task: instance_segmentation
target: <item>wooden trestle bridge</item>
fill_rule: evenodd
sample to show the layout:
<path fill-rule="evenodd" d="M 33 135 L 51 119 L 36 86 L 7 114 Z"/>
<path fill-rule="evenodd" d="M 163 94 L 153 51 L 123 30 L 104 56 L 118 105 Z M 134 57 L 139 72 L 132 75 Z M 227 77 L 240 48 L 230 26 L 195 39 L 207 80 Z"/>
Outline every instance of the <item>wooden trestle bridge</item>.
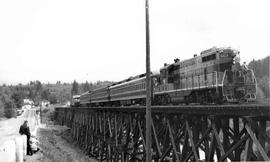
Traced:
<path fill-rule="evenodd" d="M 152 106 L 152 157 L 153 161 L 244 161 L 270 161 L 270 116 L 269 105 L 250 104 L 244 105 L 192 105 L 186 106 L 182 105 L 178 106 Z M 102 161 L 146 161 L 145 158 L 145 107 L 133 106 L 128 107 L 102 107 L 80 108 L 55 108 L 55 119 L 58 124 L 65 125 L 69 127 L 74 138 L 85 152 L 90 156 Z"/>

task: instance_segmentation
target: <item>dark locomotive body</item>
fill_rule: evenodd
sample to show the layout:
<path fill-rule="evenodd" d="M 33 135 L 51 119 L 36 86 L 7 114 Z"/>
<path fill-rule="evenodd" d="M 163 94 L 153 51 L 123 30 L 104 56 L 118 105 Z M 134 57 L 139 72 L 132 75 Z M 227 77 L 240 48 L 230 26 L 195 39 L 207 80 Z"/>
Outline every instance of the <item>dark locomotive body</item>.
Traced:
<path fill-rule="evenodd" d="M 230 102 L 253 101 L 256 99 L 256 80 L 254 76 L 253 71 L 248 69 L 245 65 L 241 66 L 239 60 L 239 51 L 229 48 L 213 48 L 202 52 L 199 56 L 195 55 L 190 59 L 182 61 L 175 59 L 174 63 L 169 65 L 165 64 L 160 70 L 160 74 L 151 74 L 152 86 L 152 104 L 159 105 L 163 105 L 183 103 L 213 103 Z M 80 100 L 81 105 L 88 106 L 115 106 L 138 105 L 145 105 L 146 93 L 145 74 L 142 74 L 96 90 L 82 94 Z"/>
<path fill-rule="evenodd" d="M 70 105 L 72 107 L 77 107 L 81 105 L 80 98 L 81 96 L 85 96 L 83 94 L 81 95 L 76 95 L 72 96 L 72 99 Z"/>

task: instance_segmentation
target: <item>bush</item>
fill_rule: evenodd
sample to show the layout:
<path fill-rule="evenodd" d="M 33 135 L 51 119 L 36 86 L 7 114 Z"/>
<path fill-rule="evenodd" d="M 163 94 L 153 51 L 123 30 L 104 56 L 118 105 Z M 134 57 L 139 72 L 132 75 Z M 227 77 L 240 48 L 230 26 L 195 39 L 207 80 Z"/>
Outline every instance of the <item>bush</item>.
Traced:
<path fill-rule="evenodd" d="M 5 111 L 4 106 L 4 105 L 2 101 L 0 99 L 0 118 L 3 118 L 5 114 L 4 111 L 5 113 L 4 109 Z"/>
<path fill-rule="evenodd" d="M 1 101 L 5 101 L 3 105 L 4 105 L 4 111 L 5 117 L 9 118 L 16 117 L 17 115 L 14 102 L 10 99 L 9 98 L 5 98 L 5 99 Z"/>
<path fill-rule="evenodd" d="M 17 116 L 16 111 L 16 109 L 14 107 L 12 102 L 10 101 L 6 103 L 5 104 L 5 116 L 8 118 L 16 117 Z"/>
<path fill-rule="evenodd" d="M 16 111 L 14 109 L 10 108 L 8 109 L 6 109 L 5 112 L 5 117 L 9 118 L 16 117 L 17 117 Z"/>
<path fill-rule="evenodd" d="M 261 88 L 262 92 L 263 91 L 265 98 L 269 98 L 270 94 L 269 90 L 270 88 L 270 84 L 269 86 L 270 81 L 269 77 L 265 76 L 263 77 L 258 79 L 258 87 Z"/>
<path fill-rule="evenodd" d="M 42 123 L 51 124 L 53 124 L 53 122 L 52 122 L 54 118 L 54 108 L 51 104 L 49 107 L 42 107 L 41 115 L 42 117 L 41 116 L 42 120 Z"/>

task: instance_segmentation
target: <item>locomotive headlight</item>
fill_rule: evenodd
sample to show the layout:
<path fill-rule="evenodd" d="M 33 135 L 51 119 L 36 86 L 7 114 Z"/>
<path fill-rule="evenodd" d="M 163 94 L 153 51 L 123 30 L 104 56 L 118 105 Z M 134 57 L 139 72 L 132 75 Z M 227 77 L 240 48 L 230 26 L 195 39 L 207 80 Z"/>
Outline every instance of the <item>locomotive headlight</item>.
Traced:
<path fill-rule="evenodd" d="M 233 64 L 240 63 L 240 60 L 239 53 L 233 57 Z"/>
<path fill-rule="evenodd" d="M 233 65 L 237 64 L 236 63 L 235 58 L 233 58 Z"/>

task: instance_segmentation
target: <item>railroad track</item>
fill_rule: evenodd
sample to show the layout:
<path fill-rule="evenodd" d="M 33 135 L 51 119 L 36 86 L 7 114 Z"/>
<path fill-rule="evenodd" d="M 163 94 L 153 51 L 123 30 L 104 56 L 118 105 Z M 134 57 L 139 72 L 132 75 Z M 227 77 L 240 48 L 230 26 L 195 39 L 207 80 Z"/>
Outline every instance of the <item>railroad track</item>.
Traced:
<path fill-rule="evenodd" d="M 269 104 L 233 104 L 231 105 L 188 105 L 166 106 L 152 106 L 152 112 L 155 113 L 160 113 L 164 112 L 169 113 L 180 113 L 189 114 L 222 115 L 243 116 L 269 116 L 270 118 L 270 108 Z M 145 106 L 126 106 L 122 107 L 57 107 L 56 110 L 63 109 L 67 108 L 68 109 L 80 111 L 103 110 L 105 111 L 128 112 L 145 112 Z"/>

